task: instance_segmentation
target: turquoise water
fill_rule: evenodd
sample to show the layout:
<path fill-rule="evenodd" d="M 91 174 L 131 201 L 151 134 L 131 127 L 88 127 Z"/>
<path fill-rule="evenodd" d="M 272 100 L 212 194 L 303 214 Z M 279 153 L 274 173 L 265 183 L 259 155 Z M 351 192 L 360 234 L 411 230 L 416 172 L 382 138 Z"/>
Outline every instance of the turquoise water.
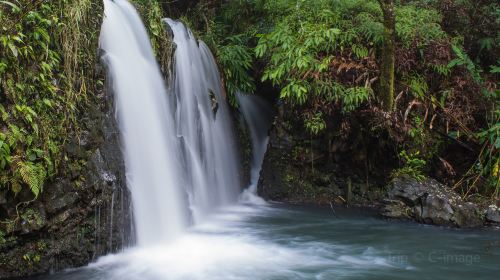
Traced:
<path fill-rule="evenodd" d="M 35 279 L 66 280 L 84 280 L 97 279 L 126 280 L 201 279 L 205 280 L 228 279 L 276 280 L 281 279 L 500 279 L 500 231 L 490 230 L 459 230 L 384 220 L 363 210 L 347 209 L 324 209 L 290 206 L 279 204 L 270 204 L 265 206 L 241 205 L 223 209 L 209 221 L 191 230 L 173 243 L 146 248 L 130 249 L 120 254 L 103 257 L 91 266 Z"/>

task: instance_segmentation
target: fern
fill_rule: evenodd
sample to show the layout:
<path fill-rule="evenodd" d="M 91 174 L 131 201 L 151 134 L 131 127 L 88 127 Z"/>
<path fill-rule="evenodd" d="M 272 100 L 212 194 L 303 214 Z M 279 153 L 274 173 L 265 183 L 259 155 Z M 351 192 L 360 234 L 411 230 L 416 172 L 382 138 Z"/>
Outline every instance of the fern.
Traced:
<path fill-rule="evenodd" d="M 414 42 L 417 42 L 417 47 L 426 45 L 432 41 L 434 41 L 446 38 L 446 33 L 440 28 L 441 17 L 437 11 L 430 9 L 422 9 L 421 7 L 417 7 L 413 5 L 400 6 L 396 11 L 396 34 L 399 39 L 407 48 L 414 47 Z"/>
<path fill-rule="evenodd" d="M 37 197 L 42 190 L 43 186 L 46 176 L 46 172 L 42 165 L 38 164 L 35 164 L 31 162 L 25 162 L 19 161 L 17 164 L 18 170 L 23 182 L 29 186 L 33 194 Z"/>
<path fill-rule="evenodd" d="M 482 70 L 476 66 L 476 65 L 462 48 L 456 45 L 452 45 L 452 48 L 454 52 L 457 57 L 451 61 L 448 65 L 448 68 L 453 68 L 457 66 L 464 66 L 469 72 L 476 83 L 482 83 L 482 79 L 481 76 Z"/>
<path fill-rule="evenodd" d="M 423 99 L 425 98 L 427 93 L 429 89 L 429 87 L 424 77 L 423 77 L 419 75 L 415 75 L 408 78 L 407 81 L 408 86 L 411 92 L 416 98 Z"/>

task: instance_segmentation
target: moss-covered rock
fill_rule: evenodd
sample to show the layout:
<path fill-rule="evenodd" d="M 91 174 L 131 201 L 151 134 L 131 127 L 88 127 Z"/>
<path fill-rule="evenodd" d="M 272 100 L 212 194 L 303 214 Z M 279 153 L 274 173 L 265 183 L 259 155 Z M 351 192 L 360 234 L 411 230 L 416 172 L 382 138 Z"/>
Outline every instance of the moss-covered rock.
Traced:
<path fill-rule="evenodd" d="M 89 127 L 98 128 L 95 132 L 86 131 L 89 136 L 88 140 L 91 144 L 84 148 L 76 142 L 71 143 L 84 151 L 83 163 L 78 176 L 71 175 L 58 177 L 51 183 L 46 185 L 45 189 L 37 200 L 18 206 L 23 206 L 22 211 L 16 217 L 16 200 L 9 192 L 2 192 L 2 196 L 7 196 L 0 200 L 0 213 L 4 213 L 1 218 L 11 222 L 0 227 L 5 236 L 0 244 L 0 278 L 24 276 L 84 265 L 101 255 L 115 251 L 130 243 L 131 238 L 125 229 L 131 228 L 130 196 L 126 185 L 124 163 L 120 149 L 119 136 L 109 100 L 101 99 L 103 103 L 109 105 L 102 107 L 102 111 L 94 112 L 86 117 Z"/>
<path fill-rule="evenodd" d="M 377 157 L 376 153 L 369 153 L 361 139 L 362 131 L 354 127 L 351 135 L 329 134 L 318 137 L 310 134 L 304 129 L 301 117 L 296 115 L 295 109 L 281 103 L 270 134 L 270 139 L 267 152 L 264 160 L 258 189 L 260 195 L 267 199 L 300 203 L 355 205 L 371 206 L 377 204 L 383 193 L 378 186 L 383 185 L 386 163 L 373 166 L 367 163 Z M 340 120 L 332 120 L 332 127 Z"/>

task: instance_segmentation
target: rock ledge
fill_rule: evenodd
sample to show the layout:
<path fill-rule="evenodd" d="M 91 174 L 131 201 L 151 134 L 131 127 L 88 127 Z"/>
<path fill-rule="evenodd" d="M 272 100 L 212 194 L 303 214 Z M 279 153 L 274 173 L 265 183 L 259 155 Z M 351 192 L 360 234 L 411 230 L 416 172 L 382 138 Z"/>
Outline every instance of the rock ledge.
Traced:
<path fill-rule="evenodd" d="M 482 226 L 484 223 L 484 216 L 479 210 L 478 206 L 473 203 L 464 201 L 460 196 L 445 186 L 433 179 L 428 179 L 424 181 L 420 182 L 415 179 L 406 176 L 402 176 L 394 179 L 389 185 L 389 189 L 382 211 L 382 215 L 389 218 L 406 219 L 411 219 L 421 223 L 428 224 L 466 228 L 473 228 Z M 488 211 L 488 216 L 493 220 L 497 219 L 500 220 L 500 211 L 492 209 Z"/>

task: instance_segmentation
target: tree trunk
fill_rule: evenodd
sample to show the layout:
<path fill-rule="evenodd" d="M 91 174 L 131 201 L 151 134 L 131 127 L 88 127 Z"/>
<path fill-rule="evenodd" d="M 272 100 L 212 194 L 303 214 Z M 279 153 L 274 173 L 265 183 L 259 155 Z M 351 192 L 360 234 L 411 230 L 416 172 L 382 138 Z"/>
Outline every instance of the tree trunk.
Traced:
<path fill-rule="evenodd" d="M 381 102 L 382 108 L 386 111 L 392 111 L 394 108 L 394 101 L 395 91 L 394 87 L 395 83 L 395 11 L 394 0 L 378 0 L 383 11 L 384 25 L 384 39 L 380 70 L 380 77 L 379 100 Z"/>

